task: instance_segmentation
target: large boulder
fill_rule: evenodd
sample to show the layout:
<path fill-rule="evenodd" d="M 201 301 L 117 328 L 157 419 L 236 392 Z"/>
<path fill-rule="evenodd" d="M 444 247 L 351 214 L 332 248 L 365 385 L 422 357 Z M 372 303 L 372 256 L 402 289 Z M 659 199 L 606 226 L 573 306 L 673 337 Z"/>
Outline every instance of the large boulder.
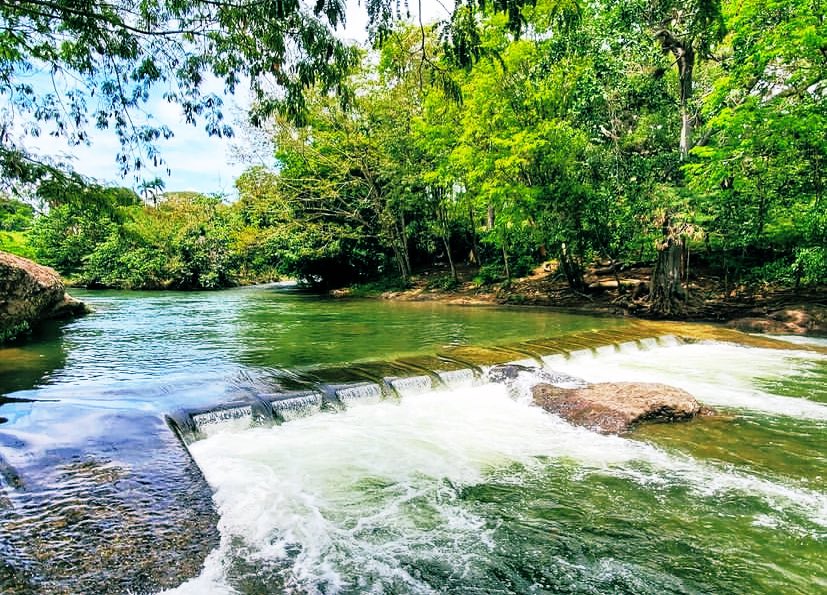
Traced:
<path fill-rule="evenodd" d="M 69 318 L 87 313 L 88 309 L 84 304 L 68 295 L 59 276 L 53 269 L 39 265 L 24 258 L 0 251 L 0 343 L 13 338 L 44 320 Z"/>
<path fill-rule="evenodd" d="M 809 334 L 827 336 L 827 306 L 816 304 L 802 304 L 768 312 L 766 316 L 742 318 L 730 322 L 729 326 L 745 332 L 760 332 L 770 334 Z"/>
<path fill-rule="evenodd" d="M 668 422 L 690 419 L 706 411 L 693 396 L 681 389 L 662 384 L 649 383 L 620 382 L 616 383 L 599 383 L 577 388 L 568 388 L 545 384 L 538 384 L 532 388 L 534 402 L 548 411 L 556 414 L 573 424 L 587 427 L 601 433 L 620 433 L 628 431 L 641 422 Z"/>

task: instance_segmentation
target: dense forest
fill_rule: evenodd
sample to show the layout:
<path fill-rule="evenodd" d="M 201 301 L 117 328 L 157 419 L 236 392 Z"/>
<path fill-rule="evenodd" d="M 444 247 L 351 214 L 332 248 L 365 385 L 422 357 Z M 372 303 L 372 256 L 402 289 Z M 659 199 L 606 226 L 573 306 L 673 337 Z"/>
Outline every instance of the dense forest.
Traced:
<path fill-rule="evenodd" d="M 496 1 L 492 6 L 458 5 L 450 25 L 402 26 L 381 31 L 372 50 L 359 50 L 338 93 L 315 83 L 303 87 L 301 113 L 253 110 L 252 120 L 266 132 L 274 148 L 273 167 L 252 167 L 237 180 L 238 200 L 145 188 L 144 194 L 63 179 L 40 181 L 26 205 L 10 197 L 0 202 L 0 248 L 27 255 L 88 286 L 138 288 L 213 288 L 280 277 L 299 278 L 317 286 L 332 287 L 393 278 L 404 284 L 421 268 L 444 267 L 446 288 L 456 280 L 459 265 L 477 267 L 479 284 L 517 278 L 544 261 L 576 291 L 585 291 L 584 270 L 597 260 L 614 267 L 643 262 L 653 264 L 650 300 L 653 310 L 670 314 L 697 262 L 728 283 L 766 283 L 797 288 L 827 283 L 827 207 L 823 193 L 827 152 L 827 13 L 821 0 L 598 0 L 538 0 L 535 5 Z"/>

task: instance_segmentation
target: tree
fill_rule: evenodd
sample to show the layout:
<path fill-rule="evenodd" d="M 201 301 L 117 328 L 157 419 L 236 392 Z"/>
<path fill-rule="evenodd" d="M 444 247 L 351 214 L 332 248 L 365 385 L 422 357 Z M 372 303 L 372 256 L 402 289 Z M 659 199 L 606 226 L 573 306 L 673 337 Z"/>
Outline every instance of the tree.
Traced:
<path fill-rule="evenodd" d="M 708 219 L 707 225 L 711 246 L 720 249 L 725 278 L 729 281 L 749 264 L 748 255 L 759 253 L 772 276 L 793 284 L 823 281 L 827 276 L 822 272 L 827 264 L 827 220 L 824 205 L 824 165 L 827 160 L 827 115 L 823 93 L 827 90 L 827 27 L 820 3 L 799 0 L 786 2 L 727 1 L 723 7 L 731 32 L 721 47 L 721 74 L 703 104 L 708 142 L 693 149 L 694 162 L 684 167 L 690 185 L 699 195 L 699 200 Z"/>
<path fill-rule="evenodd" d="M 153 206 L 157 206 L 158 200 L 163 194 L 166 185 L 162 178 L 156 177 L 150 180 L 144 180 L 139 184 L 138 189 L 139 193 L 147 204 L 151 203 Z"/>
<path fill-rule="evenodd" d="M 140 109 L 157 89 L 167 101 L 179 104 L 188 123 L 204 120 L 208 134 L 222 136 L 233 132 L 223 120 L 220 97 L 203 91 L 206 78 L 217 77 L 231 93 L 240 84 L 249 83 L 257 101 L 252 118 L 260 120 L 278 109 L 299 120 L 304 112 L 303 92 L 310 84 L 348 96 L 341 84 L 344 75 L 357 61 L 357 52 L 334 37 L 330 29 L 344 22 L 344 3 L 320 0 L 307 12 L 297 0 L 147 0 L 139 3 L 127 2 L 102 3 L 89 0 L 24 0 L 0 2 L 0 92 L 10 107 L 15 126 L 25 121 L 22 132 L 32 135 L 49 134 L 64 137 L 70 145 L 88 142 L 88 127 L 113 128 L 123 146 L 116 159 L 124 173 L 161 160 L 154 142 L 172 135 L 171 129 L 139 120 Z M 3 177 L 31 181 L 63 172 L 60 165 L 37 159 L 13 140 L 16 132 L 8 121 L 0 133 L 0 171 Z M 265 92 L 274 84 L 282 90 L 278 99 Z"/>

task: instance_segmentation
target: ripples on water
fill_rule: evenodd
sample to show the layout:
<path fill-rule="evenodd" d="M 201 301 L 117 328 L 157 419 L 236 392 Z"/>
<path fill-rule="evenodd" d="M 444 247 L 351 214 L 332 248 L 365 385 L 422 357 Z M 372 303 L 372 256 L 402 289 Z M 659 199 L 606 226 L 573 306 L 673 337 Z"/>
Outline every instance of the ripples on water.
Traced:
<path fill-rule="evenodd" d="M 360 390 L 344 390 L 352 406 L 342 412 L 295 419 L 276 428 L 220 429 L 190 448 L 215 492 L 220 540 L 197 577 L 174 590 L 179 593 L 810 593 L 827 591 L 827 478 L 827 360 L 812 353 L 782 352 L 709 343 L 686 345 L 645 342 L 547 360 L 554 370 L 590 380 L 660 381 L 684 387 L 723 415 L 687 424 L 644 427 L 627 437 L 602 436 L 566 424 L 499 385 L 472 386 L 474 374 L 449 369 L 441 379 L 451 390 L 428 390 L 431 377 L 394 381 L 403 399 L 361 404 Z M 622 328 L 626 322 L 549 314 L 541 311 L 447 308 L 438 305 L 324 300 L 256 288 L 218 293 L 176 294 L 93 293 L 86 296 L 99 312 L 24 347 L 1 352 L 0 393 L 51 402 L 3 404 L 0 451 L 26 482 L 25 489 L 9 492 L 17 507 L 1 509 L 0 550 L 8 563 L 19 550 L 55 574 L 39 592 L 74 592 L 72 574 L 86 573 L 87 592 L 125 592 L 170 585 L 196 572 L 191 562 L 213 545 L 212 518 L 197 496 L 197 473 L 182 450 L 172 451 L 160 415 L 175 408 L 213 404 L 285 379 L 304 381 L 292 370 L 436 352 L 446 345 L 494 345 L 600 327 Z M 6 561 L 0 565 L 0 586 L 10 582 Z"/>
<path fill-rule="evenodd" d="M 652 426 L 628 438 L 602 436 L 571 426 L 520 399 L 512 399 L 502 385 L 488 385 L 408 396 L 397 403 L 386 402 L 292 422 L 279 428 L 220 433 L 191 447 L 213 488 L 221 519 L 222 542 L 199 577 L 177 589 L 176 593 L 230 592 L 523 593 L 558 592 L 589 593 L 807 593 L 827 589 L 824 555 L 827 550 L 827 494 L 824 489 L 825 405 L 805 397 L 773 395 L 760 386 L 825 372 L 823 358 L 717 344 L 663 347 L 557 361 L 556 369 L 593 380 L 656 380 L 682 385 L 735 416 L 674 426 Z M 752 442 L 785 436 L 784 448 Z M 713 445 L 698 444 L 698 435 L 715 440 Z M 807 463 L 798 469 L 790 457 Z"/>

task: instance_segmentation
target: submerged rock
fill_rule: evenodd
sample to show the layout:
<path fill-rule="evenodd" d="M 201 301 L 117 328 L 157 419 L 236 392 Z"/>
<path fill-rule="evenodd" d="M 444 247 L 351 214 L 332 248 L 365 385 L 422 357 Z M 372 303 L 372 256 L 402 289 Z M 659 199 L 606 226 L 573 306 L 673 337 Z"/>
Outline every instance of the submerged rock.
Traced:
<path fill-rule="evenodd" d="M 491 367 L 488 371 L 487 376 L 490 382 L 505 384 L 510 384 L 518 380 L 521 374 L 528 374 L 531 378 L 547 384 L 559 386 L 565 386 L 571 388 L 581 386 L 588 384 L 582 379 L 559 372 L 542 368 L 517 364 L 503 364 Z"/>
<path fill-rule="evenodd" d="M 86 305 L 68 295 L 58 274 L 52 269 L 35 263 L 31 261 L 5 252 L 0 252 L 0 343 L 15 337 L 44 320 L 68 318 L 88 313 Z"/>
<path fill-rule="evenodd" d="M 667 422 L 688 420 L 706 411 L 694 397 L 684 390 L 663 384 L 647 383 L 619 382 L 615 383 L 599 383 L 577 388 L 568 388 L 545 384 L 537 384 L 532 390 L 534 402 L 548 411 L 556 414 L 573 424 L 586 427 L 602 433 L 621 433 L 631 429 L 640 422 Z"/>

